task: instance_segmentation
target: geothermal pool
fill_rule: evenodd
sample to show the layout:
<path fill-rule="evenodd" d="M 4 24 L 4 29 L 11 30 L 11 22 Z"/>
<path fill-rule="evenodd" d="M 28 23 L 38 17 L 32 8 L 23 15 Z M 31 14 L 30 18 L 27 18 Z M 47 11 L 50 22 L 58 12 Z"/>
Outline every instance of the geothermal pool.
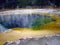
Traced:
<path fill-rule="evenodd" d="M 60 45 L 60 25 L 59 27 L 60 23 L 60 11 L 55 9 L 23 9 L 21 10 L 14 10 L 4 11 L 0 12 L 0 39 L 0 45 L 3 45 L 1 44 L 6 45 Z M 52 27 L 54 29 L 50 29 L 50 30 L 45 28 L 49 27 L 48 28 Z M 43 30 L 39 28 L 43 28 L 44 26 L 44 30 Z M 3 33 L 1 33 L 1 32 L 5 32 Z M 49 35 L 53 35 L 51 36 L 49 36 Z M 47 37 L 46 35 L 47 35 L 48 35 Z M 14 30 L 15 29 L 17 30 Z M 33 30 L 34 29 L 36 30 Z M 40 37 L 41 36 L 43 37 Z M 27 38 L 24 38 L 25 37 Z M 39 38 L 36 38 L 37 37 Z"/>
<path fill-rule="evenodd" d="M 53 14 L 54 12 L 54 14 L 58 14 L 58 16 L 60 11 L 52 9 L 47 9 L 49 10 L 45 9 L 24 9 L 22 10 L 16 10 L 4 11 L 0 12 L 0 29 L 3 30 L 14 28 L 18 27 L 23 28 L 31 28 L 35 20 L 38 20 L 36 19 L 40 18 L 40 21 L 42 23 L 44 23 L 44 21 L 41 21 L 42 20 L 44 20 L 44 18 L 48 18 L 51 22 L 53 20 L 52 17 L 49 16 L 49 14 Z M 35 13 L 47 13 L 47 15 L 45 14 L 32 14 Z M 52 15 L 52 16 L 53 16 L 54 15 Z"/>
<path fill-rule="evenodd" d="M 7 30 L 3 28 L 5 28 L 9 29 L 18 27 L 23 28 L 29 28 L 33 27 L 31 26 L 35 24 L 32 24 L 35 22 L 33 21 L 40 19 L 40 22 L 43 23 L 44 23 L 43 19 L 44 21 L 44 18 L 46 18 L 52 21 L 53 20 L 52 17 L 48 16 L 44 16 L 39 14 L 30 14 L 32 15 L 28 14 L 19 14 L 15 15 L 0 15 L 0 21 L 1 25 L 0 26 L 1 30 Z M 36 24 L 37 24 L 37 23 L 36 22 Z M 3 26 L 3 27 L 2 28 L 2 26 Z"/>

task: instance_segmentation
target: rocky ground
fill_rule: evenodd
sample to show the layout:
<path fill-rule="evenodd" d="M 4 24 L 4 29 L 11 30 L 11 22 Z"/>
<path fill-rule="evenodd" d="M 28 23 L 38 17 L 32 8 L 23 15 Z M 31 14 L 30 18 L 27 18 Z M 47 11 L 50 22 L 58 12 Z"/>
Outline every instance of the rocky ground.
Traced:
<path fill-rule="evenodd" d="M 47 36 L 35 38 L 29 37 L 31 38 L 24 38 L 14 41 L 6 42 L 2 45 L 60 45 L 60 35 L 49 35 L 51 36 Z"/>
<path fill-rule="evenodd" d="M 40 30 L 36 31 L 29 29 L 23 28 L 25 29 L 21 28 L 23 29 L 20 29 L 20 31 L 16 30 L 12 30 L 4 32 L 5 33 L 0 33 L 0 45 L 2 45 L 4 42 L 9 41 L 13 41 L 26 37 L 24 38 L 29 37 L 34 37 L 32 38 L 37 37 L 38 37 L 42 36 L 40 37 L 45 36 L 58 34 L 60 35 L 60 30 Z"/>

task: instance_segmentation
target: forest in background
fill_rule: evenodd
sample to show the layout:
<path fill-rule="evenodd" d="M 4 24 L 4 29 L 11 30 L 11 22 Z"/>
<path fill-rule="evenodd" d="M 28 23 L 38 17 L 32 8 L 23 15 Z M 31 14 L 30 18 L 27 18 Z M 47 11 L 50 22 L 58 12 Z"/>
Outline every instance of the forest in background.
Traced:
<path fill-rule="evenodd" d="M 29 8 L 33 6 L 40 7 L 38 8 L 46 7 L 50 6 L 54 8 L 55 6 L 56 8 L 60 6 L 60 0 L 0 0 L 0 9 L 6 8 L 4 9 L 8 8 L 7 9 L 11 8 L 15 9 L 13 8 L 24 8 L 28 7 Z"/>

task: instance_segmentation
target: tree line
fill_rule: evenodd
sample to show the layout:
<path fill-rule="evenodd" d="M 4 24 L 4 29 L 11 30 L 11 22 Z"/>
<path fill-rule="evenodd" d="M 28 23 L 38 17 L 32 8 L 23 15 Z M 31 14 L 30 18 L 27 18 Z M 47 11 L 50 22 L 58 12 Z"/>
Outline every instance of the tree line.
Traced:
<path fill-rule="evenodd" d="M 25 8 L 27 6 L 41 6 L 39 7 L 46 6 L 50 6 L 55 7 L 55 6 L 59 7 L 60 5 L 60 0 L 9 0 L 11 1 L 7 0 L 1 0 L 0 3 L 0 7 L 3 8 Z"/>

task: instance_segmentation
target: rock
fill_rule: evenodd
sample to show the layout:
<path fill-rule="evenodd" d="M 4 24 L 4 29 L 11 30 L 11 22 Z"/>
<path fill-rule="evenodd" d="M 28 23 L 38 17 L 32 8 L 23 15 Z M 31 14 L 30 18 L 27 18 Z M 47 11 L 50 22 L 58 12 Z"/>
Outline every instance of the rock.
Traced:
<path fill-rule="evenodd" d="M 7 42 L 6 42 L 2 45 L 7 45 L 9 43 Z"/>

